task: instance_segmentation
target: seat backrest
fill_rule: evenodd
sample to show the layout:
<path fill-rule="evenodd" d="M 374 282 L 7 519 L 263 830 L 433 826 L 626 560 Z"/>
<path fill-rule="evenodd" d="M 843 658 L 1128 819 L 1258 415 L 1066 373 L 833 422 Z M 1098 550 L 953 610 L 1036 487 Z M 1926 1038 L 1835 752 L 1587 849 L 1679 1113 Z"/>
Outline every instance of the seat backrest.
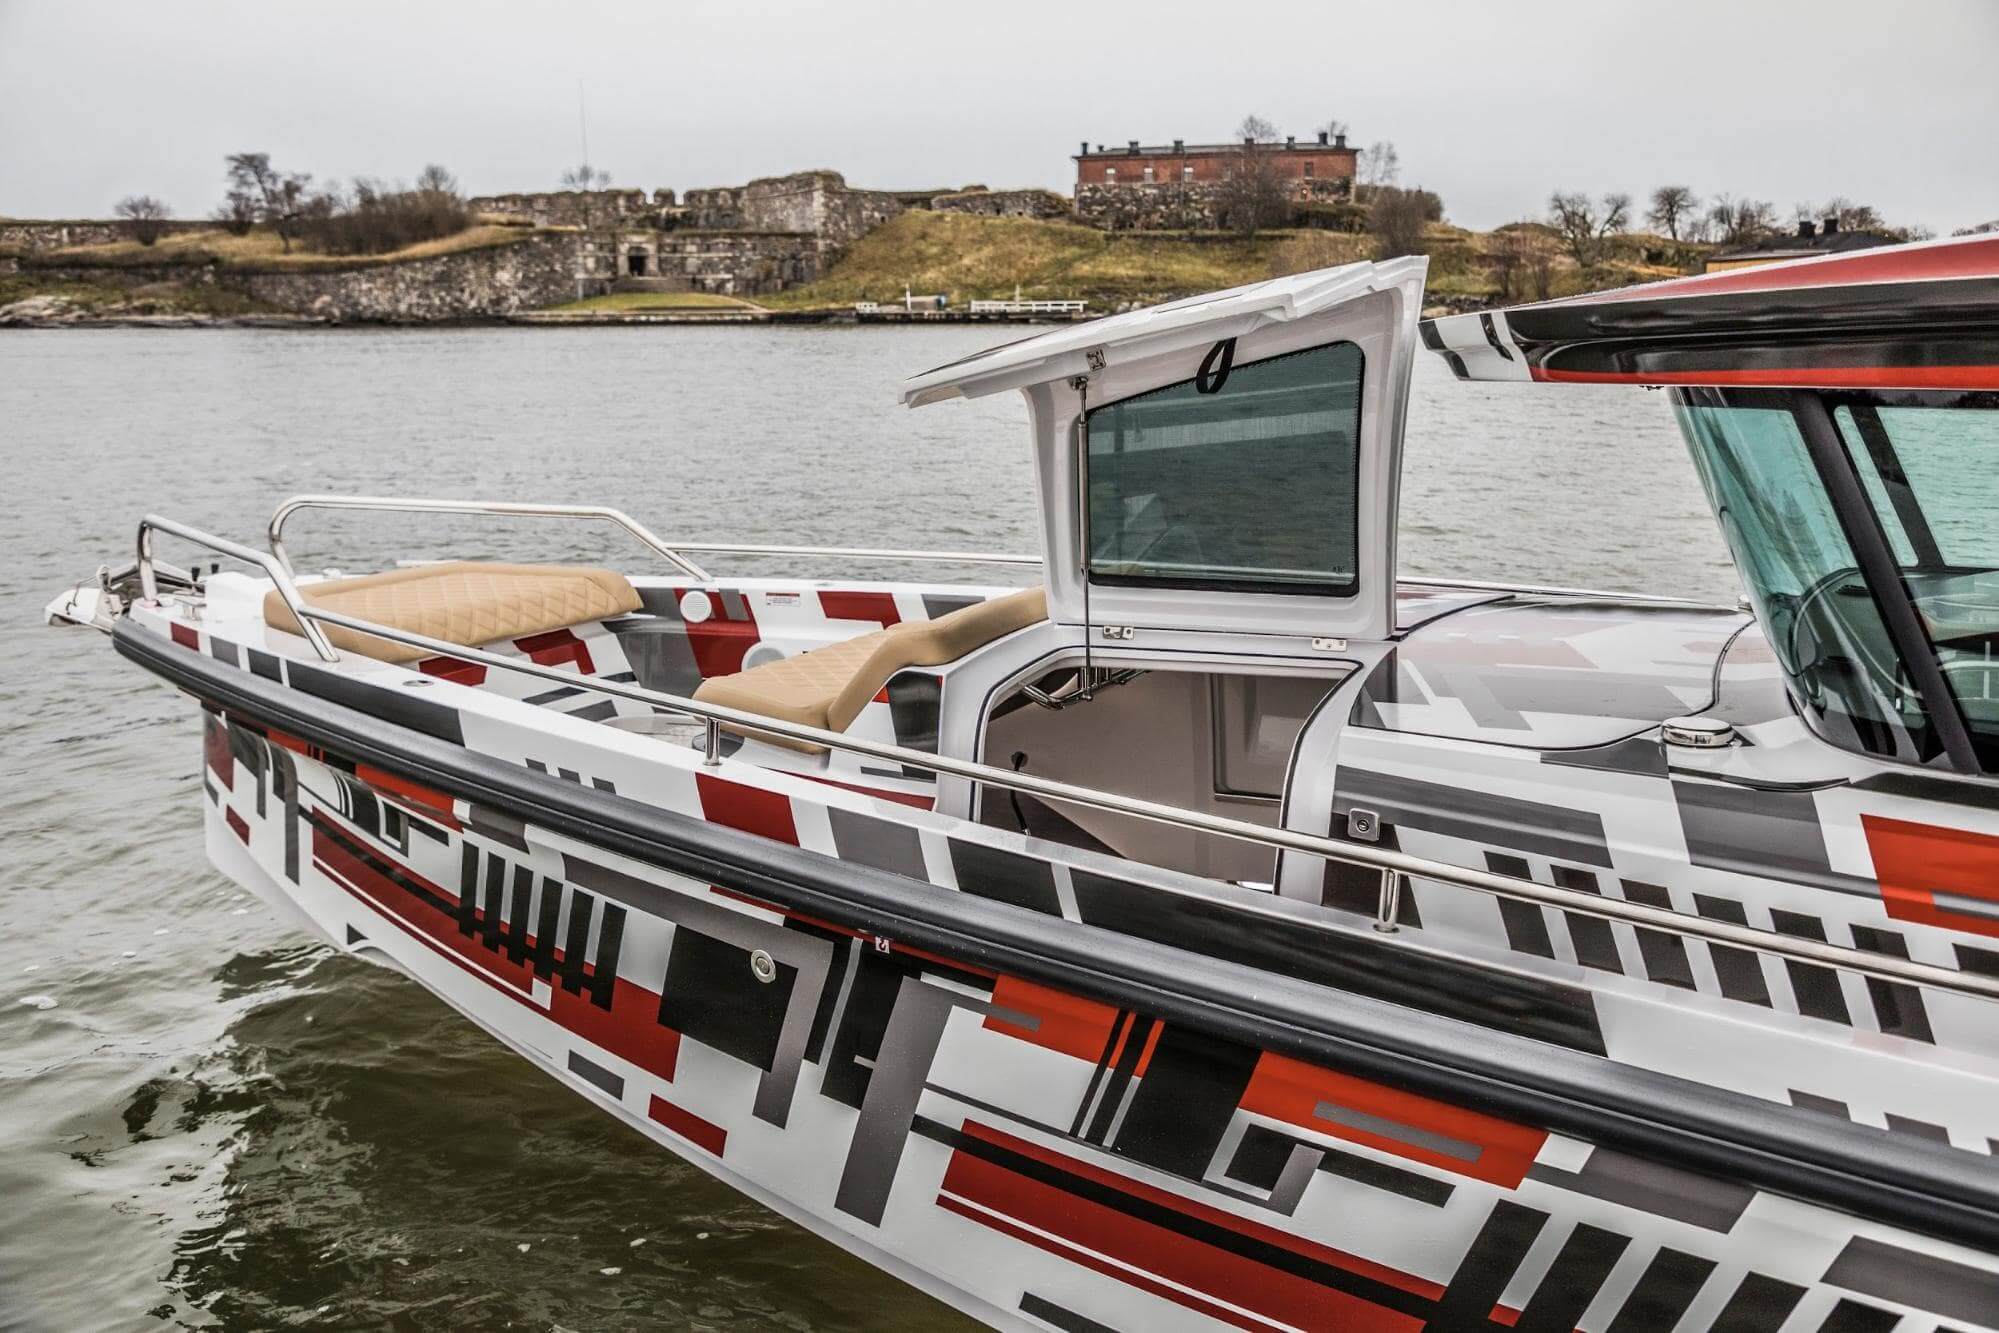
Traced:
<path fill-rule="evenodd" d="M 458 645 L 475 646 L 572 626 L 640 610 L 641 599 L 626 578 L 613 571 L 594 567 L 448 562 L 299 585 L 300 598 L 312 605 Z M 338 648 L 383 661 L 401 663 L 432 656 L 428 651 L 322 622 L 330 642 Z M 275 588 L 263 600 L 263 616 L 269 627 L 300 634 L 298 621 Z"/>
<path fill-rule="evenodd" d="M 1046 588 L 1034 587 L 964 607 L 933 620 L 901 623 L 878 635 L 865 663 L 852 675 L 829 709 L 829 726 L 843 731 L 897 672 L 910 667 L 937 666 L 953 662 L 1005 635 L 1047 619 Z"/>

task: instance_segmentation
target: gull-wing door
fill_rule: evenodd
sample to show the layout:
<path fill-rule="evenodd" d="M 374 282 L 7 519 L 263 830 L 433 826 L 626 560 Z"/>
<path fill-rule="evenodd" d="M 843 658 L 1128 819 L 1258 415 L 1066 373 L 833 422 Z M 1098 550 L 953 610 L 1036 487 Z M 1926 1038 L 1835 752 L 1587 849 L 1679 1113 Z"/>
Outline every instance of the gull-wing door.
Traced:
<path fill-rule="evenodd" d="M 1403 424 L 1427 261 L 1413 258 L 1315 271 L 1107 318 L 998 347 L 911 379 L 903 397 L 911 405 L 1018 389 L 1029 403 L 1042 508 L 1050 615 L 1057 623 L 1384 639 L 1394 626 L 1394 535 Z"/>

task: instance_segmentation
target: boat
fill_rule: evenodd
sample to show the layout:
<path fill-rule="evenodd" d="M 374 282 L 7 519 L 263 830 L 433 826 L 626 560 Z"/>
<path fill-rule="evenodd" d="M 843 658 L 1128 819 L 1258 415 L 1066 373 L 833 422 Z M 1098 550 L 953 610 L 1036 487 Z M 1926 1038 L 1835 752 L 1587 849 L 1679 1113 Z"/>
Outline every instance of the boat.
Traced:
<path fill-rule="evenodd" d="M 135 556 L 57 597 L 49 618 L 108 630 L 116 651 L 200 702 L 205 848 L 215 867 L 334 948 L 398 970 L 574 1093 L 744 1194 L 974 1318 L 1004 1329 L 1959 1329 L 1999 1327 L 1999 556 L 1993 555 L 1999 414 L 1999 237 L 1968 237 L 1757 267 L 1482 313 L 1423 318 L 1424 259 L 1357 263 L 1058 328 L 911 377 L 905 405 L 1020 392 L 1028 407 L 1043 549 L 1025 555 L 671 541 L 615 508 L 325 495 L 285 500 L 257 545 L 149 514 Z M 1395 555 L 1398 481 L 1411 369 L 1430 354 L 1465 380 L 1664 388 L 1747 591 L 1735 604 L 1400 573 Z M 643 548 L 646 569 L 425 560 L 357 576 L 299 570 L 285 547 L 298 516 L 331 511 L 553 517 L 612 526 Z M 785 560 L 790 578 L 733 578 L 703 566 L 743 555 Z M 868 581 L 881 562 L 963 570 L 966 581 Z M 178 566 L 154 554 L 163 537 L 198 552 Z"/>

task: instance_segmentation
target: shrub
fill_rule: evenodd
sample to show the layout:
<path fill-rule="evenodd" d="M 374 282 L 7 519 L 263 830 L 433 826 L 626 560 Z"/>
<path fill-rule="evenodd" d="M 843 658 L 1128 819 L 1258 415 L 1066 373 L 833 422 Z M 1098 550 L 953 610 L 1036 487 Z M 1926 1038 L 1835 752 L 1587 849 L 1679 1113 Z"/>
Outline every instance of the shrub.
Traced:
<path fill-rule="evenodd" d="M 441 168 L 427 168 L 418 188 L 388 188 L 376 181 L 356 180 L 350 193 L 326 192 L 314 197 L 302 211 L 300 232 L 309 248 L 331 254 L 381 254 L 454 235 L 469 227 L 474 220 L 454 182 Z"/>
<path fill-rule="evenodd" d="M 166 220 L 171 217 L 171 210 L 157 198 L 147 195 L 137 195 L 124 198 L 114 208 L 115 215 L 128 221 L 130 234 L 143 246 L 152 246 L 164 233 Z"/>

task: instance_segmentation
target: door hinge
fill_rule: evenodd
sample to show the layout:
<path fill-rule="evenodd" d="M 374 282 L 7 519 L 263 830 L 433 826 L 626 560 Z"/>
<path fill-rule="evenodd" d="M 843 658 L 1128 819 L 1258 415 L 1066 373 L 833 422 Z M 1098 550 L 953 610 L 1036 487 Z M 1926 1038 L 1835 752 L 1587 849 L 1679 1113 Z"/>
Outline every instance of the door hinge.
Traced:
<path fill-rule="evenodd" d="M 1106 625 L 1101 627 L 1102 637 L 1107 640 L 1129 641 L 1135 637 L 1135 628 L 1131 626 Z"/>
<path fill-rule="evenodd" d="M 1315 651 L 1326 652 L 1345 652 L 1348 647 L 1348 639 L 1341 637 L 1319 636 L 1312 638 L 1310 646 Z"/>

